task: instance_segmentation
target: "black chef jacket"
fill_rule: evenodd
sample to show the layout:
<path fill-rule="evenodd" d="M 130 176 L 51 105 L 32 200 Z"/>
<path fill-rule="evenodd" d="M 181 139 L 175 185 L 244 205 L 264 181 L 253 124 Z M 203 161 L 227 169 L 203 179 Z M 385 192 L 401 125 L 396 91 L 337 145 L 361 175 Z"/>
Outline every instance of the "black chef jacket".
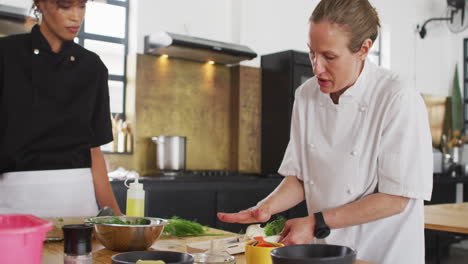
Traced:
<path fill-rule="evenodd" d="M 113 140 L 109 106 L 108 77 L 107 69 L 98 56 L 71 41 L 64 43 L 60 53 L 54 53 L 36 25 L 30 33 L 0 38 L 0 172 L 63 169 L 82 168 L 91 167 L 90 148 L 100 146 Z"/>

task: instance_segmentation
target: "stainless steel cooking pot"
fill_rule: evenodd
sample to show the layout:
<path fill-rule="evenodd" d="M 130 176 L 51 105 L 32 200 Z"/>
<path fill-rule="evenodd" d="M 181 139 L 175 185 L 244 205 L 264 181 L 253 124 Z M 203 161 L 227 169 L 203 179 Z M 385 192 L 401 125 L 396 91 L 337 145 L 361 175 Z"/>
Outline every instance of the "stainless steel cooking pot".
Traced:
<path fill-rule="evenodd" d="M 159 136 L 157 137 L 152 137 L 152 141 L 157 145 L 156 154 L 156 161 L 158 169 L 164 172 L 175 172 L 180 171 L 185 169 L 185 160 L 186 154 L 185 150 L 186 144 L 186 137 L 178 136 Z"/>

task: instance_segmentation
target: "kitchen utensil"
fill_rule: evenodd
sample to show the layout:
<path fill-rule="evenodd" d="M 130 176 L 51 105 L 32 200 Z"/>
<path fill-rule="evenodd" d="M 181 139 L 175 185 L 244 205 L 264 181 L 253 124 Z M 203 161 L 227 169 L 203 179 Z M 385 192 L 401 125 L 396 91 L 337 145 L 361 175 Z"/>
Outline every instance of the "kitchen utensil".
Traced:
<path fill-rule="evenodd" d="M 249 264 L 272 264 L 272 260 L 270 254 L 271 251 L 278 248 L 279 247 L 260 247 L 248 245 L 253 242 L 255 241 L 250 241 L 246 243 L 245 248 L 245 255 L 246 263 Z M 277 243 L 282 246 L 284 245 L 279 243 Z"/>
<path fill-rule="evenodd" d="M 237 254 L 245 252 L 245 241 L 253 239 L 245 236 L 237 236 L 235 237 L 231 237 L 215 239 L 190 243 L 187 244 L 187 253 L 203 253 L 209 251 L 225 251 L 230 254 Z M 264 238 L 266 242 L 277 243 L 281 237 L 279 236 L 269 236 Z M 215 244 L 214 249 L 211 248 L 211 244 Z"/>
<path fill-rule="evenodd" d="M 112 264 L 135 264 L 139 260 L 161 260 L 168 264 L 193 264 L 194 259 L 191 255 L 184 253 L 168 251 L 135 251 L 131 252 L 117 254 L 111 257 Z"/>
<path fill-rule="evenodd" d="M 229 238 L 212 239 L 214 240 L 196 242 L 187 244 L 187 252 L 192 253 L 202 253 L 206 252 L 210 250 L 214 250 L 225 251 L 230 254 L 237 254 L 245 252 L 245 239 L 242 237 L 227 237 Z M 211 248 L 211 244 L 215 244 L 214 249 Z"/>
<path fill-rule="evenodd" d="M 30 215 L 4 215 L 0 215 L 0 262 L 4 264 L 24 263 L 33 264 L 40 264 L 42 255 L 43 243 L 48 230 L 52 229 L 52 222 Z"/>
<path fill-rule="evenodd" d="M 163 231 L 165 225 L 168 224 L 168 221 L 160 218 L 140 217 L 114 216 L 107 216 L 103 217 L 97 217 L 86 219 L 85 222 L 94 225 L 95 235 L 100 242 L 108 249 L 116 251 L 127 251 L 144 250 L 148 248 L 159 238 Z M 145 219 L 148 224 L 144 225 L 128 225 L 116 224 L 94 223 L 97 222 L 108 222 L 116 218 L 125 221 L 131 221 L 133 222 L 138 219 Z"/>
<path fill-rule="evenodd" d="M 282 247 L 271 251 L 272 263 L 275 264 L 354 264 L 356 260 L 356 253 L 353 249 L 343 246 L 319 244 L 309 244 L 305 245 L 295 245 Z"/>
<path fill-rule="evenodd" d="M 237 259 L 233 256 L 232 256 L 227 253 L 196 253 L 191 255 L 194 257 L 194 264 L 235 264 Z"/>
<path fill-rule="evenodd" d="M 111 208 L 107 206 L 103 206 L 105 207 L 101 208 L 97 215 L 97 217 L 102 216 L 114 216 L 115 214 L 115 213 L 112 208 Z"/>
<path fill-rule="evenodd" d="M 186 137 L 178 136 L 160 136 L 156 137 L 152 137 L 152 141 L 157 145 L 156 155 L 158 169 L 164 172 L 177 172 L 185 169 L 185 159 Z"/>
<path fill-rule="evenodd" d="M 92 255 L 91 251 L 92 251 L 91 243 L 93 227 L 89 225 L 81 224 L 76 225 L 64 225 L 62 228 L 64 235 L 64 264 L 92 264 L 93 262 Z"/>

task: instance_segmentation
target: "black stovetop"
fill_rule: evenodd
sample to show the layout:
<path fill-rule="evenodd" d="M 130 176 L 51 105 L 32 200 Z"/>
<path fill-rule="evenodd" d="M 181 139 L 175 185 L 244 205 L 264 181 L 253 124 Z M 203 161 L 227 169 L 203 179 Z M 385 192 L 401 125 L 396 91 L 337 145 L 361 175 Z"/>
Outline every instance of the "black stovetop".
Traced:
<path fill-rule="evenodd" d="M 245 179 L 266 178 L 264 175 L 256 173 L 242 172 L 238 171 L 222 170 L 186 170 L 174 172 L 175 171 L 160 172 L 154 175 L 149 175 L 140 178 L 143 180 L 194 180 L 200 179 L 207 180 L 230 180 Z M 271 176 L 267 177 L 270 178 Z"/>

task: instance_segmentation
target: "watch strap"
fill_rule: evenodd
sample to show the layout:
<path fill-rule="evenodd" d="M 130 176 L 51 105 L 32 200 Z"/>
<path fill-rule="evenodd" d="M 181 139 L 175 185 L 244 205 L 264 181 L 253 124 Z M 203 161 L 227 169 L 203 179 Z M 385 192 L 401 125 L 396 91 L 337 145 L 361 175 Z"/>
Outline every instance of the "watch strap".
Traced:
<path fill-rule="evenodd" d="M 315 224 L 316 228 L 319 227 L 328 227 L 325 222 L 323 215 L 323 213 L 321 212 L 318 212 L 314 213 L 314 214 L 316 222 Z"/>

